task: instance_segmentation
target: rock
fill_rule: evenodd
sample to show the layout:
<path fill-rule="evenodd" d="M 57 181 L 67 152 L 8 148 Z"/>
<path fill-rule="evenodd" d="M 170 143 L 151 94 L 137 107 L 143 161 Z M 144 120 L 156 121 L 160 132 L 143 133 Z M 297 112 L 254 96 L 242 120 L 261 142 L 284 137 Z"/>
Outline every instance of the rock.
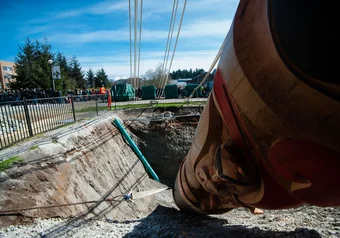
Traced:
<path fill-rule="evenodd" d="M 10 177 L 3 171 L 1 172 L 0 173 L 0 182 L 3 182 L 9 179 Z"/>

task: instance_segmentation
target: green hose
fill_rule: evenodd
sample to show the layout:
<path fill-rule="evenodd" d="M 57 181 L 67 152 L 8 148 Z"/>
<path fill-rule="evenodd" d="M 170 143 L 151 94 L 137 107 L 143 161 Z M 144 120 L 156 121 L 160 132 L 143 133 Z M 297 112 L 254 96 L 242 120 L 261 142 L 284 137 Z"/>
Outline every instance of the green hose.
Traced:
<path fill-rule="evenodd" d="M 124 137 L 130 145 L 133 150 L 141 161 L 145 167 L 147 171 L 152 177 L 155 180 L 160 182 L 159 178 L 143 155 L 134 142 L 124 128 L 120 122 L 116 117 L 113 122 L 121 133 L 122 133 Z"/>

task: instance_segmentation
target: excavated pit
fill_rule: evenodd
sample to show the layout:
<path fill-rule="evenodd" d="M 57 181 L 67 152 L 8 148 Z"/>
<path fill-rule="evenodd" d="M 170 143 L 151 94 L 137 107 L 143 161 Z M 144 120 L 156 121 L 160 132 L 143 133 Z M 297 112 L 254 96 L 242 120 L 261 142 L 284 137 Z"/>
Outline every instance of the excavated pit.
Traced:
<path fill-rule="evenodd" d="M 77 220 L 105 217 L 109 217 L 116 220 L 137 219 L 143 214 L 148 214 L 160 204 L 174 206 L 170 190 L 148 197 L 137 200 L 133 203 L 124 202 L 121 198 L 130 191 L 142 191 L 172 186 L 180 164 L 190 147 L 202 107 L 193 108 L 169 108 L 172 112 L 171 117 L 162 117 L 168 113 L 158 109 L 135 110 L 121 111 L 117 113 L 108 113 L 94 120 L 80 123 L 48 133 L 41 139 L 34 138 L 30 141 L 6 150 L 18 151 L 17 155 L 23 160 L 1 173 L 0 180 L 0 210 L 13 210 L 0 216 L 0 225 L 21 224 L 34 222 L 34 218 L 71 217 Z M 120 119 L 160 179 L 160 183 L 150 178 L 139 159 L 111 121 L 116 117 Z M 68 206 L 43 208 L 47 206 L 76 203 L 89 201 L 99 201 L 90 203 Z M 14 210 L 30 207 L 42 207 L 38 209 L 26 210 Z M 114 198 L 112 202 L 100 201 L 109 198 Z"/>
<path fill-rule="evenodd" d="M 190 148 L 194 135 L 197 124 L 200 116 L 196 114 L 197 115 L 179 117 L 162 121 L 157 121 L 149 123 L 137 122 L 132 123 L 129 127 L 130 131 L 136 136 L 139 149 L 148 160 L 150 164 L 158 175 L 161 181 L 167 186 L 172 187 L 174 182 L 180 165 Z"/>

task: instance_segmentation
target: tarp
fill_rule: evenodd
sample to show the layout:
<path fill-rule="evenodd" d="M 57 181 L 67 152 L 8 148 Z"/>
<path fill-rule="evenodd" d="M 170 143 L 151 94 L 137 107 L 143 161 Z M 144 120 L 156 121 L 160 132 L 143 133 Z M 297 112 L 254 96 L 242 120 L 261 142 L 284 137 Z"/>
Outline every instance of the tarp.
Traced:
<path fill-rule="evenodd" d="M 186 93 L 186 97 L 189 97 L 193 91 L 198 85 L 199 84 L 187 84 L 185 88 Z M 192 97 L 194 98 L 201 97 L 202 95 L 202 91 L 199 87 L 199 89 L 197 89 L 194 93 Z"/>
<path fill-rule="evenodd" d="M 113 85 L 111 89 L 112 100 L 115 101 L 126 101 L 133 100 L 135 96 L 135 94 L 133 86 L 130 84 L 115 84 L 117 85 Z"/>
<path fill-rule="evenodd" d="M 164 89 L 165 98 L 168 99 L 178 98 L 178 88 L 176 84 L 171 84 L 173 85 L 166 85 Z"/>
<path fill-rule="evenodd" d="M 209 81 L 208 86 L 208 90 L 211 91 L 212 90 L 214 81 Z"/>
<path fill-rule="evenodd" d="M 154 85 L 150 85 L 148 86 L 143 86 L 141 87 L 142 93 L 142 100 L 150 100 L 148 99 L 152 100 L 156 98 L 156 87 Z"/>

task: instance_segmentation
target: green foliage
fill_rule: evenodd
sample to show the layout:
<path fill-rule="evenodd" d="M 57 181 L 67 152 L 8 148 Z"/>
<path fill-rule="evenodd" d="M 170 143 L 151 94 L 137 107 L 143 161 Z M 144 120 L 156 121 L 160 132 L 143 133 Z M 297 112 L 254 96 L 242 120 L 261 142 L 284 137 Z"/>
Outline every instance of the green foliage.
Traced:
<path fill-rule="evenodd" d="M 180 107 L 184 105 L 184 103 L 183 102 L 169 103 L 161 103 L 153 105 L 149 105 L 149 103 L 132 104 L 128 104 L 124 105 L 118 104 L 115 108 L 115 103 L 113 102 L 111 106 L 111 108 L 112 110 L 116 108 L 117 109 L 131 109 L 151 107 L 161 108 L 176 107 Z M 96 112 L 97 110 L 95 106 L 92 106 L 83 108 L 79 109 L 76 109 L 75 112 L 77 113 L 92 112 Z M 196 106 L 204 106 L 205 102 L 197 101 L 199 102 L 194 102 L 190 101 L 189 103 L 185 103 L 185 105 Z M 106 106 L 98 106 L 98 111 L 101 111 L 108 110 L 110 109 Z"/>
<path fill-rule="evenodd" d="M 58 52 L 56 56 L 55 65 L 59 65 L 60 66 L 61 74 L 61 80 L 56 80 L 55 85 L 56 83 L 56 89 L 65 91 L 67 89 L 73 89 L 76 87 L 76 83 L 74 79 L 70 77 L 70 71 L 71 69 L 69 63 L 67 59 L 63 53 Z M 63 88 L 63 84 L 64 82 L 64 86 Z"/>
<path fill-rule="evenodd" d="M 51 59 L 53 60 L 54 56 L 51 50 L 51 45 L 48 44 L 46 40 L 42 43 L 38 41 L 33 42 L 27 38 L 24 46 L 19 47 L 19 51 L 15 58 L 15 69 L 17 76 L 15 76 L 15 81 L 11 83 L 10 87 L 14 89 L 27 88 L 41 88 L 45 90 L 50 89 L 52 84 L 51 77 L 51 71 L 49 63 L 48 65 L 48 60 Z"/>
<path fill-rule="evenodd" d="M 5 170 L 9 168 L 14 163 L 23 161 L 23 159 L 19 156 L 14 156 L 12 157 L 7 159 L 0 162 L 0 172 Z"/>
<path fill-rule="evenodd" d="M 94 105 L 93 107 L 87 107 L 79 109 L 76 109 L 75 112 L 76 113 L 93 112 L 96 112 L 97 110 L 97 109 Z M 108 110 L 108 106 L 98 106 L 98 112 L 99 111 Z"/>
<path fill-rule="evenodd" d="M 31 147 L 30 150 L 34 150 L 39 148 L 39 146 L 37 145 L 35 145 Z"/>
<path fill-rule="evenodd" d="M 63 70 L 65 72 L 69 73 L 70 69 L 69 68 L 68 62 L 66 58 L 62 53 L 58 52 L 56 56 L 56 57 L 55 61 L 56 65 L 59 65 L 62 71 Z"/>
<path fill-rule="evenodd" d="M 86 81 L 84 77 L 84 72 L 81 67 L 80 64 L 77 59 L 76 56 L 73 56 L 70 63 L 69 67 L 70 69 L 70 73 L 69 75 L 72 80 L 74 80 L 76 89 L 77 88 L 82 89 L 86 88 Z"/>
<path fill-rule="evenodd" d="M 175 79 L 186 78 L 192 78 L 199 75 L 203 73 L 205 73 L 204 69 L 199 69 L 197 68 L 193 71 L 192 69 L 186 70 L 187 69 L 174 71 L 171 73 L 170 74 L 171 78 Z"/>
<path fill-rule="evenodd" d="M 95 86 L 95 75 L 92 69 L 91 68 L 86 72 L 86 76 L 87 86 L 90 87 L 94 88 Z"/>
<path fill-rule="evenodd" d="M 101 69 L 96 72 L 95 79 L 95 87 L 101 87 L 103 84 L 106 88 L 110 87 L 110 85 L 107 74 L 106 73 L 102 67 Z"/>

